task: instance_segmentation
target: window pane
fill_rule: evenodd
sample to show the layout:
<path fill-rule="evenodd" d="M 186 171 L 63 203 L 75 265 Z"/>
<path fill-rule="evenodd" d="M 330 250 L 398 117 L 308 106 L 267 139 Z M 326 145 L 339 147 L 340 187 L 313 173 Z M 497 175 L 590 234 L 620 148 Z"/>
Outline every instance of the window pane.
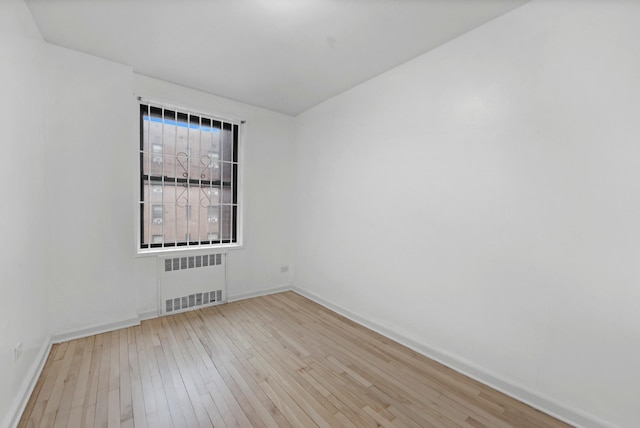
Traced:
<path fill-rule="evenodd" d="M 163 169 L 161 175 L 166 177 L 175 178 L 177 173 L 177 161 L 176 156 L 167 154 L 165 154 L 163 158 Z"/>
<path fill-rule="evenodd" d="M 163 201 L 163 187 L 161 183 L 157 184 L 153 184 L 150 186 L 150 190 L 148 200 L 153 203 L 162 203 Z M 146 187 L 149 188 L 148 184 Z"/>
<path fill-rule="evenodd" d="M 163 158 L 162 154 L 152 153 L 146 153 L 146 152 L 142 154 L 142 158 L 143 174 L 148 175 L 161 176 L 163 172 Z"/>
<path fill-rule="evenodd" d="M 183 171 L 186 171 L 187 167 L 189 153 L 188 140 L 188 129 L 185 124 L 182 126 L 178 126 L 176 130 L 177 134 L 176 153 L 178 157 L 178 162 L 182 164 L 182 169 L 179 176 L 182 176 Z"/>
<path fill-rule="evenodd" d="M 163 201 L 166 203 L 175 203 L 176 199 L 176 191 L 177 187 L 174 181 L 165 181 L 162 187 L 162 191 Z M 162 183 L 160 181 L 159 185 Z"/>
<path fill-rule="evenodd" d="M 194 230 L 194 240 L 199 241 L 206 241 L 207 223 L 207 212 L 206 205 L 204 206 L 199 203 L 195 205 L 194 209 L 196 209 L 195 219 L 196 223 L 196 227 Z"/>
<path fill-rule="evenodd" d="M 154 115 L 154 110 L 152 110 L 152 115 L 150 116 L 145 113 L 142 121 L 143 141 L 143 150 L 147 152 L 149 151 L 149 141 L 152 145 L 157 144 L 162 144 L 162 126 L 161 119 L 157 115 L 157 111 Z"/>
<path fill-rule="evenodd" d="M 140 203 L 140 212 L 142 224 L 141 237 L 141 243 L 144 245 L 148 244 L 149 230 L 148 226 L 149 224 L 149 216 L 147 206 L 145 203 Z"/>
<path fill-rule="evenodd" d="M 220 179 L 220 168 L 218 160 L 218 153 L 210 152 L 200 156 L 199 158 L 192 160 L 192 164 L 196 165 L 199 171 L 200 176 L 196 178 L 208 181 L 216 181 Z"/>
<path fill-rule="evenodd" d="M 185 151 L 180 151 L 177 155 L 175 159 L 175 168 L 174 166 L 175 171 L 174 176 L 177 178 L 188 178 L 189 170 L 189 157 Z"/>
<path fill-rule="evenodd" d="M 232 161 L 232 149 L 233 143 L 232 128 L 231 124 L 225 123 L 221 132 L 221 151 L 222 157 L 221 155 L 223 161 Z"/>
<path fill-rule="evenodd" d="M 220 212 L 219 211 L 220 207 L 218 206 L 213 206 L 213 205 L 208 207 L 207 212 L 207 222 L 210 223 L 217 224 L 219 220 L 220 216 Z"/>
<path fill-rule="evenodd" d="M 213 181 L 219 181 L 221 177 L 221 168 L 219 160 L 219 153 L 215 152 L 211 152 L 208 154 L 209 160 L 209 172 L 208 170 L 209 177 L 206 179 Z"/>
<path fill-rule="evenodd" d="M 220 134 L 219 123 L 217 127 L 211 128 L 205 132 L 203 132 L 203 136 L 202 140 L 203 144 L 203 151 L 213 152 L 220 153 Z"/>
<path fill-rule="evenodd" d="M 230 240 L 231 236 L 231 223 L 232 215 L 231 206 L 227 205 L 221 206 L 221 212 L 220 231 L 222 240 Z"/>
<path fill-rule="evenodd" d="M 163 204 L 152 204 L 152 219 L 153 223 L 157 224 L 161 224 L 164 218 L 164 209 L 162 205 Z"/>
<path fill-rule="evenodd" d="M 211 202 L 209 203 L 212 205 L 217 205 L 221 202 L 221 198 L 222 188 L 218 186 L 214 186 L 209 188 L 209 198 Z"/>
<path fill-rule="evenodd" d="M 193 240 L 198 240 L 199 232 L 199 204 L 195 203 L 190 203 L 187 207 L 187 212 L 188 232 L 191 236 Z"/>
<path fill-rule="evenodd" d="M 172 155 L 176 155 L 176 128 L 174 118 L 172 112 L 165 112 L 165 116 L 163 134 L 163 150 L 165 154 Z M 172 114 L 167 117 L 167 113 Z"/>
<path fill-rule="evenodd" d="M 180 183 L 174 186 L 175 192 L 175 197 L 174 202 L 184 209 L 189 202 L 189 189 L 187 183 L 180 184 Z"/>
<path fill-rule="evenodd" d="M 148 152 L 149 142 L 149 123 L 148 116 L 145 112 L 141 112 L 140 131 L 140 136 L 141 140 L 139 149 L 142 151 Z M 141 110 L 144 108 L 141 106 Z"/>
<path fill-rule="evenodd" d="M 206 154 L 202 155 L 190 157 L 190 178 L 196 180 L 204 180 L 211 181 L 211 175 L 213 170 L 212 166 L 214 161 Z"/>
<path fill-rule="evenodd" d="M 207 208 L 207 236 L 208 240 L 217 240 L 221 238 L 219 238 L 220 212 L 220 207 L 216 205 L 212 205 Z"/>
<path fill-rule="evenodd" d="M 238 164 L 233 164 L 232 172 L 233 194 L 232 199 L 233 197 L 233 203 L 236 204 L 238 203 L 238 187 L 239 189 L 238 182 Z"/>
<path fill-rule="evenodd" d="M 175 240 L 176 234 L 176 205 L 173 203 L 164 203 L 164 213 L 165 217 L 163 223 L 163 229 L 164 239 L 165 245 L 169 244 L 173 244 L 177 241 Z M 164 192 L 167 193 L 167 189 L 165 186 Z"/>
<path fill-rule="evenodd" d="M 197 158 L 200 154 L 200 132 L 199 125 L 191 123 L 188 130 L 189 138 L 189 149 L 190 155 Z"/>
<path fill-rule="evenodd" d="M 232 161 L 236 163 L 237 165 L 238 161 L 238 157 L 239 153 L 238 147 L 239 135 L 239 129 L 238 125 L 234 125 L 233 128 L 233 144 L 232 149 L 233 153 L 233 157 Z"/>
<path fill-rule="evenodd" d="M 224 187 L 226 188 L 222 188 L 222 203 L 225 204 L 231 204 L 232 202 L 232 189 L 228 187 Z"/>
<path fill-rule="evenodd" d="M 141 187 L 140 202 L 150 201 L 149 200 L 150 196 L 149 193 L 150 189 L 147 181 L 142 181 L 141 183 Z"/>
<path fill-rule="evenodd" d="M 165 215 L 164 214 L 164 206 L 161 204 L 151 204 L 151 221 L 149 225 L 148 234 L 145 239 L 150 235 L 153 243 L 153 236 L 163 235 Z"/>
<path fill-rule="evenodd" d="M 231 183 L 232 173 L 232 164 L 230 163 L 225 162 L 221 162 L 221 176 L 222 180 L 225 184 L 229 184 Z"/>
<path fill-rule="evenodd" d="M 238 216 L 237 218 L 238 211 L 238 207 L 239 206 L 235 205 L 232 208 L 232 226 L 231 230 L 232 234 L 232 241 L 236 243 L 237 237 L 237 226 Z"/>

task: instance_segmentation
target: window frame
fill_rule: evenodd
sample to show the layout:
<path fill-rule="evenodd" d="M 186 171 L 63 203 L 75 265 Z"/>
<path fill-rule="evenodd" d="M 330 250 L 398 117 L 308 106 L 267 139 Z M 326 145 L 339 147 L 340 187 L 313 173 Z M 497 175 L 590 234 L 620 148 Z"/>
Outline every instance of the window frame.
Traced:
<path fill-rule="evenodd" d="M 244 214 L 243 181 L 245 137 L 246 133 L 246 122 L 232 117 L 203 112 L 187 107 L 137 96 L 136 101 L 136 113 L 138 120 L 135 149 L 136 153 L 136 194 L 135 198 L 136 226 L 136 254 L 140 256 L 192 252 L 218 250 L 223 251 L 243 248 Z M 153 199 L 144 201 L 145 188 L 145 175 L 150 196 L 154 186 L 160 186 L 163 198 L 169 184 L 165 182 L 166 176 L 160 180 L 156 178 L 152 179 L 151 169 L 145 174 L 143 161 L 144 145 L 144 136 L 143 132 L 144 120 L 143 107 L 154 108 L 209 120 L 212 127 L 214 122 L 220 122 L 222 126 L 230 125 L 232 129 L 232 138 L 233 154 L 229 162 L 231 167 L 230 180 L 232 184 L 231 201 L 223 202 L 223 192 L 220 192 L 218 204 L 218 223 L 221 228 L 224 207 L 228 207 L 228 213 L 231 217 L 231 228 L 229 238 L 223 239 L 222 229 L 217 231 L 218 238 L 215 242 L 209 241 L 178 241 L 179 234 L 175 236 L 176 243 L 166 242 L 163 232 L 163 244 L 143 243 L 145 231 L 144 218 L 145 201 L 150 207 L 154 204 Z M 153 157 L 158 156 L 153 144 L 149 139 L 148 144 L 148 156 Z M 219 143 L 218 162 L 224 162 L 222 138 Z M 209 187 L 222 190 L 224 178 L 221 171 L 219 187 Z M 203 222 L 208 225 L 208 207 Z M 173 177 L 175 185 L 183 180 L 177 181 L 177 177 Z M 212 232 L 207 232 L 207 238 L 211 238 Z M 152 208 L 148 215 L 151 223 Z M 199 185 L 194 187 L 206 188 L 206 186 Z M 155 234 L 148 231 L 150 238 Z M 192 181 L 187 177 L 187 182 Z M 189 234 L 193 235 L 190 229 Z"/>

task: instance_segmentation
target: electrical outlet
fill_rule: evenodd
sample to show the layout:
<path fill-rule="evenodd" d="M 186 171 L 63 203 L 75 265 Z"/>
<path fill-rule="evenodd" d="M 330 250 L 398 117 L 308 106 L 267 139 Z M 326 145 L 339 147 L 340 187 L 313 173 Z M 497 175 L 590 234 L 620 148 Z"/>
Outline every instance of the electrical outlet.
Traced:
<path fill-rule="evenodd" d="M 286 273 L 289 272 L 289 266 L 283 266 L 280 268 L 280 272 L 282 273 Z"/>
<path fill-rule="evenodd" d="M 14 350 L 14 354 L 15 360 L 16 362 L 21 356 L 23 352 L 23 346 L 22 342 L 20 342 L 15 346 Z"/>

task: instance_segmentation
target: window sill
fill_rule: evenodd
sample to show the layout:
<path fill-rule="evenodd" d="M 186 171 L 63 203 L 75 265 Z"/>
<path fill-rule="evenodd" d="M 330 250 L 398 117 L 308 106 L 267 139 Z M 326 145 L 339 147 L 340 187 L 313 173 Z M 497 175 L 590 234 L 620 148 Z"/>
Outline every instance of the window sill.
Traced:
<path fill-rule="evenodd" d="M 192 254 L 194 255 L 216 253 L 226 253 L 229 251 L 245 249 L 243 244 L 233 243 L 235 244 L 227 244 L 212 246 L 189 247 L 162 249 L 163 248 L 141 249 L 137 249 L 136 257 L 158 257 L 182 255 Z"/>

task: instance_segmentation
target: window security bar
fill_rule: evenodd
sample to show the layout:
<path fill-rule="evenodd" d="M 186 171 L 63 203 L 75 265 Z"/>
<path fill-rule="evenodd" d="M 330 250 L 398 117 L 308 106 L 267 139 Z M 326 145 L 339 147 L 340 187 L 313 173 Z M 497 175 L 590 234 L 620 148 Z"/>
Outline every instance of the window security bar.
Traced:
<path fill-rule="evenodd" d="M 156 248 L 212 246 L 237 242 L 238 232 L 238 147 L 240 124 L 206 115 L 193 113 L 152 103 L 140 102 L 140 249 Z"/>

